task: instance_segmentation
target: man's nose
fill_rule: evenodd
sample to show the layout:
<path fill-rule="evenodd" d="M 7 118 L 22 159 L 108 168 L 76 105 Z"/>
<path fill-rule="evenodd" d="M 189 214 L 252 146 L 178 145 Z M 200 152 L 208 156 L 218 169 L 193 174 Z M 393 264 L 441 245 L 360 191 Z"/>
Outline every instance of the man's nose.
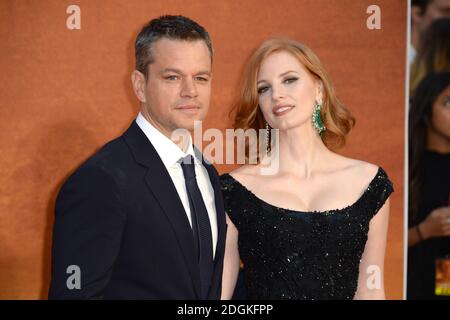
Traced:
<path fill-rule="evenodd" d="M 196 97 L 198 94 L 197 90 L 196 85 L 192 79 L 185 79 L 182 84 L 181 93 L 180 93 L 182 97 Z"/>

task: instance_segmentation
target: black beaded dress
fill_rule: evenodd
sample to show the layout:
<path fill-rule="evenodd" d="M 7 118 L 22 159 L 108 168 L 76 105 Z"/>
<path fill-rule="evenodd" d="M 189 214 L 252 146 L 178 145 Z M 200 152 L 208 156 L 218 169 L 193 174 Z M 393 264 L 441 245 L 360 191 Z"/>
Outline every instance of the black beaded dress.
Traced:
<path fill-rule="evenodd" d="M 243 274 L 243 281 L 248 299 L 352 299 L 356 293 L 360 260 L 366 244 L 370 221 L 383 205 L 393 190 L 393 186 L 384 170 L 379 168 L 376 175 L 358 200 L 354 203 L 342 209 L 309 212 L 297 211 L 276 207 L 259 198 L 228 174 L 221 175 L 222 189 L 226 211 L 239 233 L 238 242 L 240 257 L 244 265 Z"/>

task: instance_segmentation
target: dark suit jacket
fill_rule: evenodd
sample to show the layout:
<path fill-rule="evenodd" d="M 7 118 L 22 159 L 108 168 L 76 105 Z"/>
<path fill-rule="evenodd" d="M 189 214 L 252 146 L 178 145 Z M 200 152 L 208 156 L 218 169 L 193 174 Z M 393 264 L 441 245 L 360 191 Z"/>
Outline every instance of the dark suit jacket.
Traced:
<path fill-rule="evenodd" d="M 134 120 L 128 130 L 121 136 L 105 145 L 102 149 L 89 159 L 65 182 L 56 200 L 52 255 L 52 276 L 49 295 L 49 299 L 198 299 L 200 295 L 200 279 L 198 265 L 194 251 L 193 233 L 183 206 L 168 172 L 153 146 Z M 213 166 L 204 162 L 214 191 L 218 229 L 218 239 L 215 257 L 212 285 L 208 294 L 208 299 L 220 299 L 222 273 L 226 231 L 225 214 L 218 175 Z M 75 273 L 66 269 L 72 265 L 79 266 L 81 273 L 81 288 L 69 290 L 66 281 Z"/>

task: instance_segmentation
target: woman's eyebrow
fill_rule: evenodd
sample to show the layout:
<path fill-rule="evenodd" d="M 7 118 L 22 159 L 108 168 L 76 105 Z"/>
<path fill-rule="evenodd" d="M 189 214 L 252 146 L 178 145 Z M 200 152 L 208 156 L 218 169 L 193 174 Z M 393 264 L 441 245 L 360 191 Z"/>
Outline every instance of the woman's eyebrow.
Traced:
<path fill-rule="evenodd" d="M 293 70 L 288 70 L 290 71 L 283 72 L 283 73 L 278 76 L 281 77 L 282 77 L 288 74 L 289 73 L 293 72 L 298 74 L 299 73 Z M 266 80 L 262 79 L 258 81 L 257 80 L 257 84 L 261 83 L 262 82 L 266 82 Z"/>

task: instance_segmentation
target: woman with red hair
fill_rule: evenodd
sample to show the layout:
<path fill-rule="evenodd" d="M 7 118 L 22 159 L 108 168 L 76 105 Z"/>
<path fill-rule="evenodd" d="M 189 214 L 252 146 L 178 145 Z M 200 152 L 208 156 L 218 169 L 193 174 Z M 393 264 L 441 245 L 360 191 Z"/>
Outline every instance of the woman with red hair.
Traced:
<path fill-rule="evenodd" d="M 243 266 L 246 295 L 250 299 L 384 299 L 383 271 L 389 211 L 389 196 L 394 187 L 383 168 L 366 162 L 347 158 L 334 152 L 342 146 L 355 121 L 348 110 L 337 98 L 330 80 L 316 55 L 306 46 L 295 41 L 284 39 L 273 39 L 263 43 L 252 55 L 244 71 L 234 125 L 236 129 L 267 130 L 266 149 L 256 157 L 256 164 L 248 163 L 236 170 L 221 177 L 228 225 L 227 242 L 223 275 L 222 299 L 230 299 L 233 294 L 241 261 Z M 270 174 L 263 169 L 274 162 L 278 165 Z M 246 145 L 248 159 L 252 158 L 250 145 Z"/>

